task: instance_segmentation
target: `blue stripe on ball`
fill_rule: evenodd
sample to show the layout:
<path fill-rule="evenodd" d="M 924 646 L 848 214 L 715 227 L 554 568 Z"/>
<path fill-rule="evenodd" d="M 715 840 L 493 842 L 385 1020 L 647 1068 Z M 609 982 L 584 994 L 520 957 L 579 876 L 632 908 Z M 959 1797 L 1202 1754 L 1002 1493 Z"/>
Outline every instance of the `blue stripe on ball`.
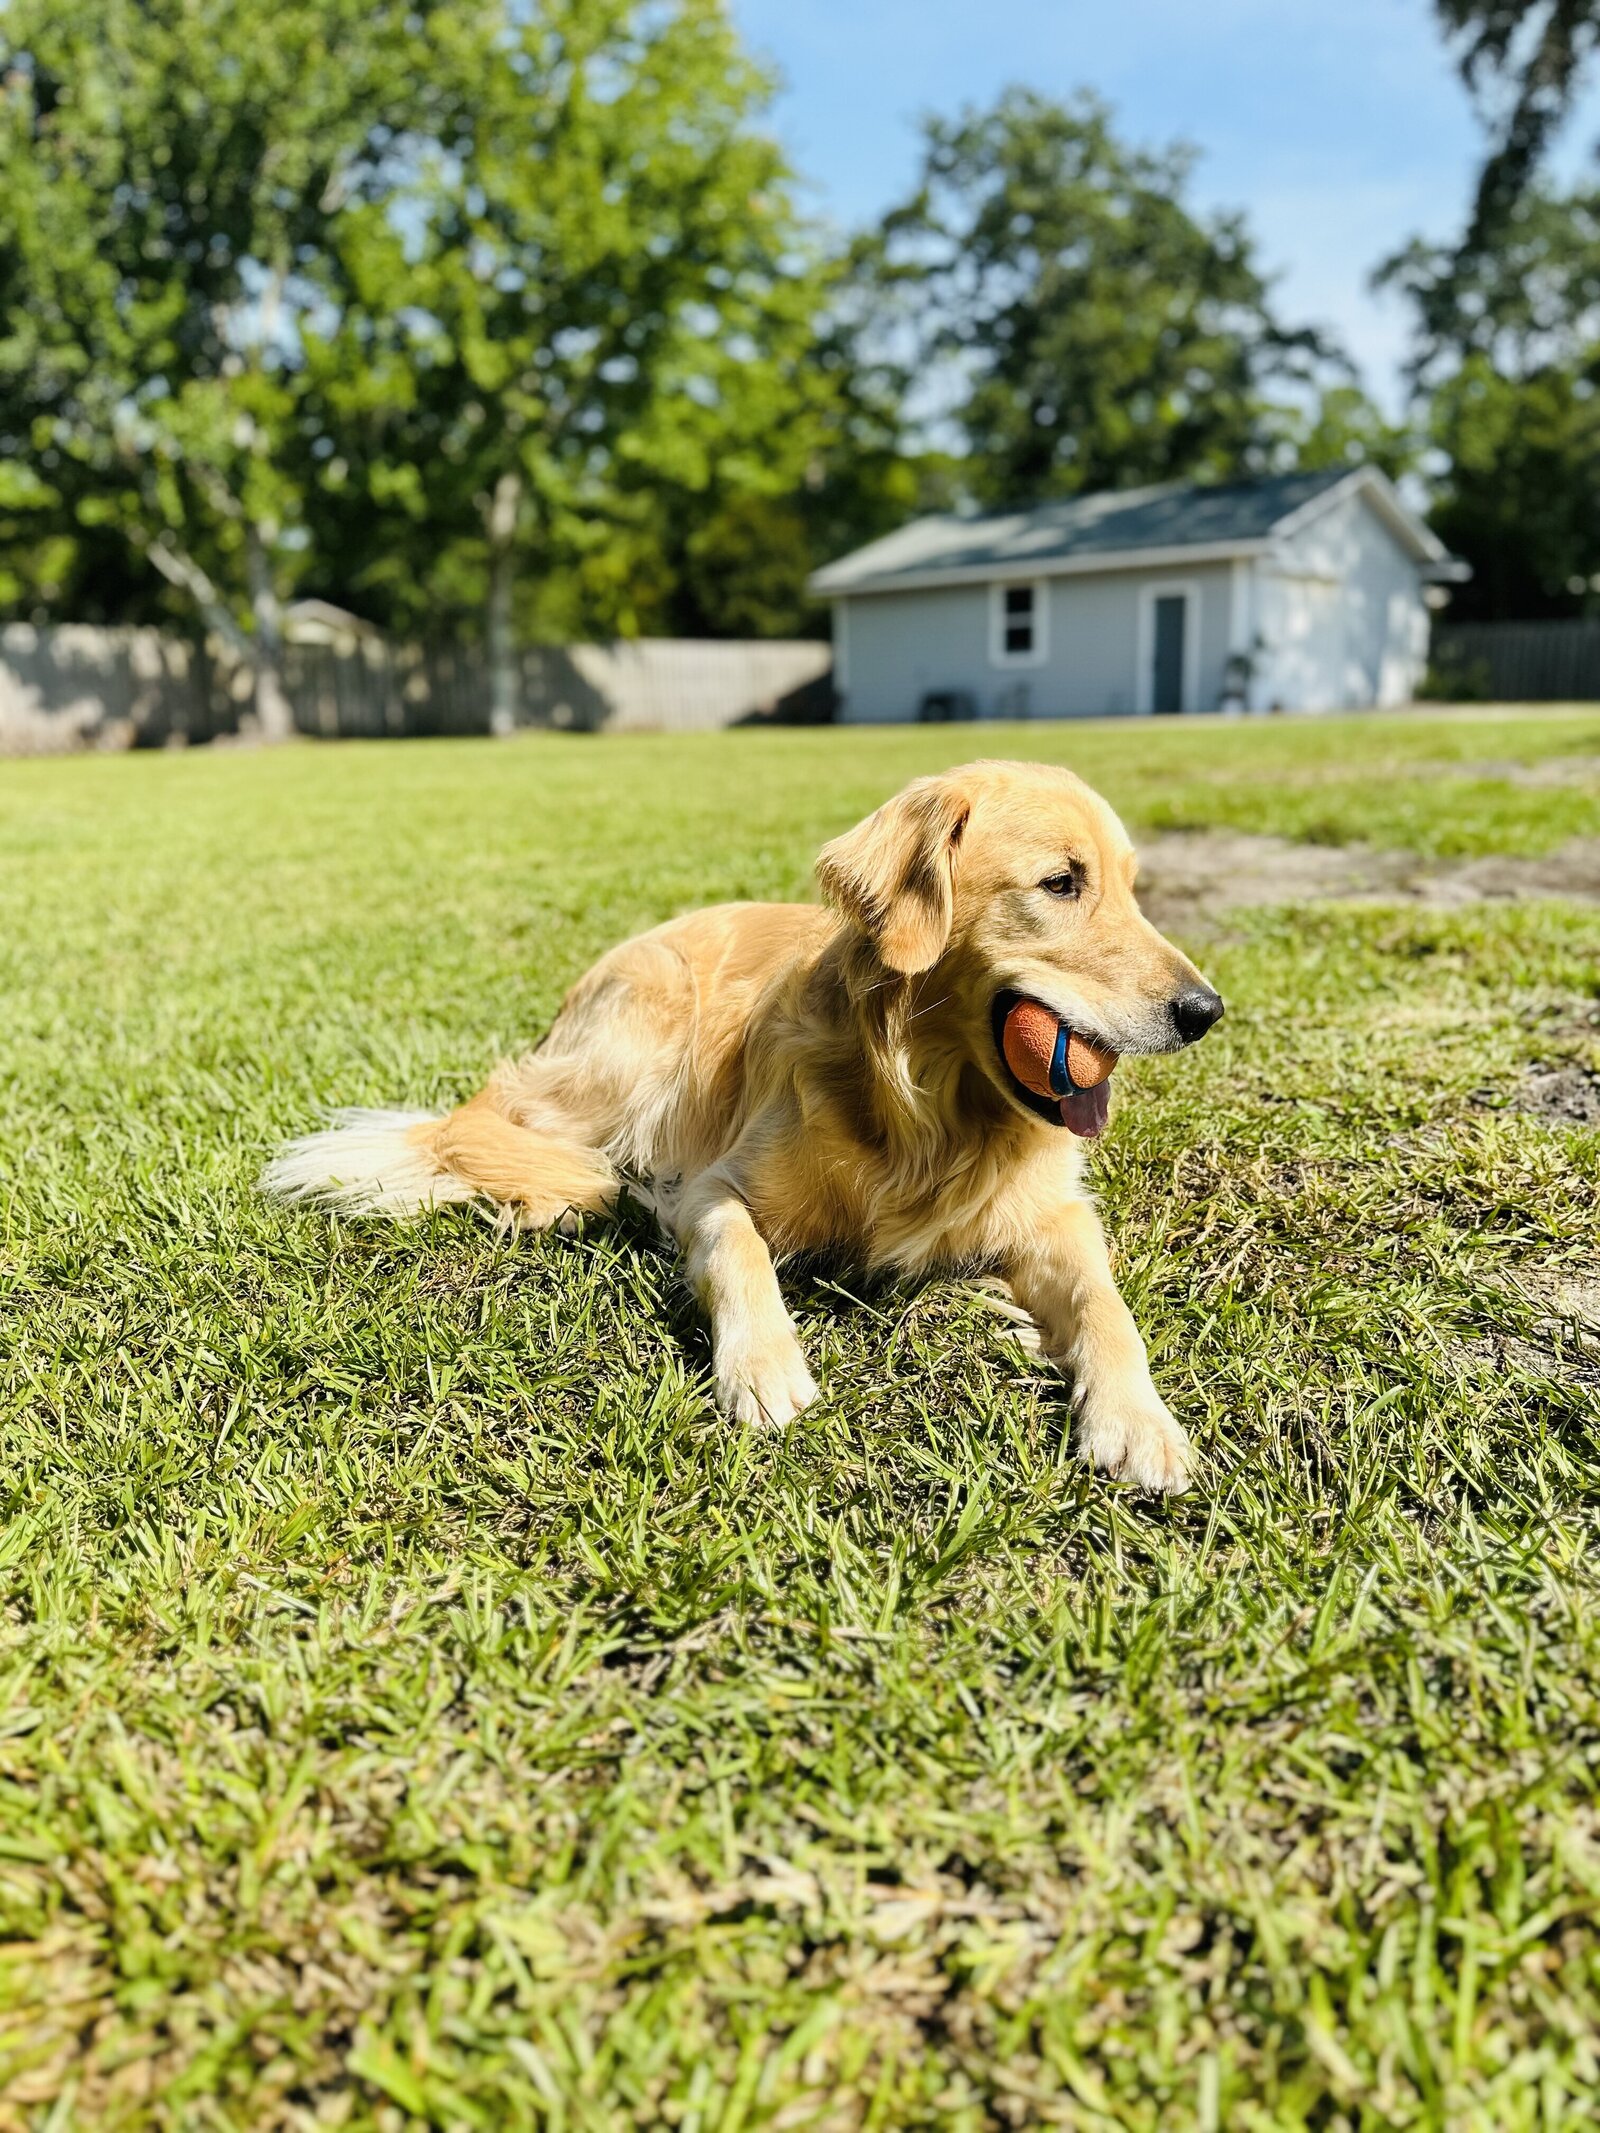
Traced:
<path fill-rule="evenodd" d="M 1063 1098 L 1074 1091 L 1075 1086 L 1071 1078 L 1067 1062 L 1069 1034 L 1067 1027 L 1063 1023 L 1058 1029 L 1056 1043 L 1050 1069 L 1050 1081 L 1053 1094 L 1058 1098 Z"/>

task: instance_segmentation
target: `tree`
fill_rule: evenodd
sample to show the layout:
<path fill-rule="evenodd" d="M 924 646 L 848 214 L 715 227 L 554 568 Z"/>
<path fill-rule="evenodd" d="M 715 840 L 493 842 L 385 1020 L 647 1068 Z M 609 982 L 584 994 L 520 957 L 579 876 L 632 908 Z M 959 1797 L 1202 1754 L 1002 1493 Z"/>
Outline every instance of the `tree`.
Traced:
<path fill-rule="evenodd" d="M 1456 45 L 1463 80 L 1488 110 L 1491 146 L 1479 177 L 1473 211 L 1462 250 L 1464 256 L 1482 253 L 1497 240 L 1501 223 L 1530 188 L 1548 144 L 1570 108 L 1585 64 L 1600 41 L 1600 0 L 1434 0 L 1447 35 Z"/>
<path fill-rule="evenodd" d="M 978 500 L 992 504 L 1182 478 L 1229 476 L 1270 463 L 1289 435 L 1280 396 L 1308 407 L 1331 372 L 1328 352 L 1313 333 L 1288 331 L 1278 321 L 1248 233 L 1237 215 L 1200 216 L 1185 199 L 1194 157 L 1184 146 L 1148 153 L 1119 141 L 1106 106 L 1086 95 L 1065 106 L 1013 88 L 991 110 L 929 123 L 922 181 L 915 196 L 886 219 L 880 236 L 879 281 L 922 362 L 926 391 L 943 382 L 943 408 L 967 444 L 969 482 Z"/>
<path fill-rule="evenodd" d="M 90 569 L 122 612 L 183 601 L 253 665 L 263 726 L 290 724 L 277 672 L 278 609 L 298 585 L 410 629 L 481 628 L 491 646 L 495 724 L 512 723 L 518 637 L 636 629 L 681 599 L 685 525 L 769 509 L 799 486 L 829 419 L 832 385 L 808 364 L 827 265 L 796 213 L 783 159 L 756 126 L 767 84 L 742 56 L 720 0 L 291 0 L 269 16 L 251 0 L 10 0 L 0 15 L 0 295 L 13 325 L 0 350 L 0 539 L 12 527 L 13 585 L 90 593 Z"/>
<path fill-rule="evenodd" d="M 1472 356 L 1439 388 L 1432 405 L 1428 435 L 1447 464 L 1436 488 L 1430 522 L 1449 547 L 1471 563 L 1474 577 L 1452 599 L 1452 613 L 1461 619 L 1522 619 L 1600 613 L 1600 361 L 1572 370 L 1551 366 L 1522 379 L 1505 379 L 1482 356 Z"/>
<path fill-rule="evenodd" d="M 0 313 L 0 456 L 36 523 L 91 550 L 121 543 L 123 576 L 151 596 L 159 580 L 253 668 L 261 730 L 276 738 L 293 725 L 278 673 L 280 600 L 306 548 L 305 496 L 295 439 L 310 423 L 305 338 L 341 300 L 340 225 L 392 190 L 392 169 L 419 130 L 438 136 L 426 10 L 392 0 L 287 0 L 269 13 L 250 0 L 81 0 L 69 10 L 45 0 L 10 0 L 0 16 Z"/>
<path fill-rule="evenodd" d="M 961 467 L 948 453 L 917 447 L 906 410 L 911 379 L 904 362 L 882 346 L 873 243 L 856 242 L 833 264 L 804 358 L 795 371 L 804 399 L 767 447 L 777 484 L 760 494 L 719 484 L 698 496 L 675 491 L 666 499 L 663 533 L 673 573 L 672 625 L 686 634 L 793 635 L 823 627 L 823 615 L 805 589 L 810 570 L 927 512 L 952 509 L 962 496 Z"/>
<path fill-rule="evenodd" d="M 1414 470 L 1420 442 L 1410 421 L 1390 421 L 1357 382 L 1335 376 L 1302 401 L 1292 400 L 1269 409 L 1263 423 L 1272 462 L 1310 471 L 1362 464 L 1376 466 L 1395 481 Z"/>
<path fill-rule="evenodd" d="M 497 36 L 474 52 L 474 91 L 448 147 L 419 167 L 404 213 L 369 214 L 369 290 L 340 330 L 361 340 L 369 364 L 404 372 L 414 402 L 396 449 L 377 434 L 388 410 L 374 404 L 361 449 L 347 452 L 340 482 L 360 512 L 375 503 L 392 525 L 414 502 L 425 509 L 422 527 L 459 591 L 475 586 L 483 598 L 495 727 L 515 722 L 517 637 L 582 629 L 630 632 L 671 598 L 661 518 L 673 495 L 770 504 L 792 487 L 815 388 L 803 371 L 824 269 L 793 207 L 791 180 L 777 148 L 754 127 L 768 86 L 742 56 L 720 0 L 542 0 L 503 11 Z"/>
<path fill-rule="evenodd" d="M 1414 239 L 1375 270 L 1374 285 L 1399 292 L 1412 307 L 1415 329 L 1411 370 L 1417 384 L 1426 389 L 1470 355 L 1480 355 L 1509 377 L 1525 377 L 1544 366 L 1582 364 L 1600 341 L 1600 190 L 1581 189 L 1566 195 L 1536 186 L 1507 207 L 1492 248 L 1464 256 L 1451 247 Z"/>
<path fill-rule="evenodd" d="M 1379 269 L 1378 282 L 1407 297 L 1417 322 L 1413 373 L 1436 466 L 1432 523 L 1444 541 L 1473 565 L 1473 580 L 1454 596 L 1453 612 L 1468 618 L 1510 619 L 1594 611 L 1600 562 L 1600 190 L 1563 196 L 1536 186 L 1505 208 L 1493 246 L 1467 254 L 1415 241 Z"/>

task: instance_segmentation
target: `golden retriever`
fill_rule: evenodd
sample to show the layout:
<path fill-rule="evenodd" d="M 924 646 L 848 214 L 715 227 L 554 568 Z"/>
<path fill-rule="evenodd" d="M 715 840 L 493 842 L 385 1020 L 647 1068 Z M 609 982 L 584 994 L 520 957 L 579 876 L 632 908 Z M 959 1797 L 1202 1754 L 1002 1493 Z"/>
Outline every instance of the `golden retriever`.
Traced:
<path fill-rule="evenodd" d="M 678 1242 L 711 1325 L 718 1405 L 738 1421 L 786 1424 L 817 1396 L 775 1273 L 774 1254 L 828 1249 L 886 1268 L 985 1267 L 1005 1277 L 1073 1386 L 1081 1457 L 1146 1489 L 1180 1490 L 1191 1476 L 1191 1446 L 1154 1388 L 1140 1336 L 1114 1282 L 1101 1226 L 1083 1188 L 1084 1143 L 1105 1121 L 1105 1098 L 1045 1101 L 1010 1070 L 1000 1034 L 1007 1003 L 1036 1002 L 1081 1039 L 1116 1055 L 1175 1051 L 1205 1034 L 1223 1007 L 1191 962 L 1142 916 L 1134 896 L 1136 857 L 1118 817 L 1065 769 L 990 760 L 918 780 L 820 853 L 816 872 L 828 907 L 732 904 L 673 920 L 612 950 L 572 989 L 543 1044 L 449 1116 L 345 1112 L 336 1128 L 289 1145 L 266 1173 L 269 1190 L 357 1211 L 403 1214 L 446 1200 L 490 1202 L 518 1221 L 541 1226 L 612 1205 L 624 1180 L 636 1180 Z"/>

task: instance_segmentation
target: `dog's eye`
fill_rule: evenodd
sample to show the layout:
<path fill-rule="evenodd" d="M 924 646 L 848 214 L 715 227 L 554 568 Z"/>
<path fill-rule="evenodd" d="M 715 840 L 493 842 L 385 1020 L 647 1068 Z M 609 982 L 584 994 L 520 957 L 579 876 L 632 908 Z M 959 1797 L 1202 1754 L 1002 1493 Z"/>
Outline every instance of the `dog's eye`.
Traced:
<path fill-rule="evenodd" d="M 1075 898 L 1080 892 L 1081 882 L 1076 870 L 1070 870 L 1045 878 L 1039 886 L 1051 895 L 1063 898 Z"/>

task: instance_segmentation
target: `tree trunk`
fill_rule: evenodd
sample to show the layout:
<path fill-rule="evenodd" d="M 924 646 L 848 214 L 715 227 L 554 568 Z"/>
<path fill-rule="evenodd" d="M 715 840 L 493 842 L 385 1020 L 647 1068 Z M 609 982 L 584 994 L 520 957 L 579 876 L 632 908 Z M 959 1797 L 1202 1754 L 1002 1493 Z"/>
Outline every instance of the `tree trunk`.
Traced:
<path fill-rule="evenodd" d="M 254 666 L 254 651 L 252 642 L 235 621 L 219 593 L 202 568 L 182 550 L 174 549 L 164 538 L 149 542 L 147 550 L 149 559 L 162 576 L 185 593 L 195 602 L 206 626 L 222 639 L 241 662 Z"/>
<path fill-rule="evenodd" d="M 205 628 L 222 641 L 239 664 L 255 675 L 258 671 L 258 644 L 239 626 L 224 599 L 203 568 L 183 550 L 173 546 L 164 536 L 147 542 L 146 552 L 151 563 L 168 582 L 182 591 L 195 603 Z"/>
<path fill-rule="evenodd" d="M 519 677 L 513 626 L 514 560 L 513 548 L 522 485 L 519 473 L 508 470 L 497 479 L 488 514 L 490 568 L 487 631 L 490 684 L 490 732 L 497 736 L 510 735 L 516 728 L 519 706 Z"/>
<path fill-rule="evenodd" d="M 281 679 L 282 637 L 281 610 L 273 580 L 266 544 L 258 527 L 253 524 L 247 528 L 247 566 L 254 621 L 255 708 L 260 736 L 264 741 L 279 742 L 293 738 L 296 730 L 293 710 Z"/>

